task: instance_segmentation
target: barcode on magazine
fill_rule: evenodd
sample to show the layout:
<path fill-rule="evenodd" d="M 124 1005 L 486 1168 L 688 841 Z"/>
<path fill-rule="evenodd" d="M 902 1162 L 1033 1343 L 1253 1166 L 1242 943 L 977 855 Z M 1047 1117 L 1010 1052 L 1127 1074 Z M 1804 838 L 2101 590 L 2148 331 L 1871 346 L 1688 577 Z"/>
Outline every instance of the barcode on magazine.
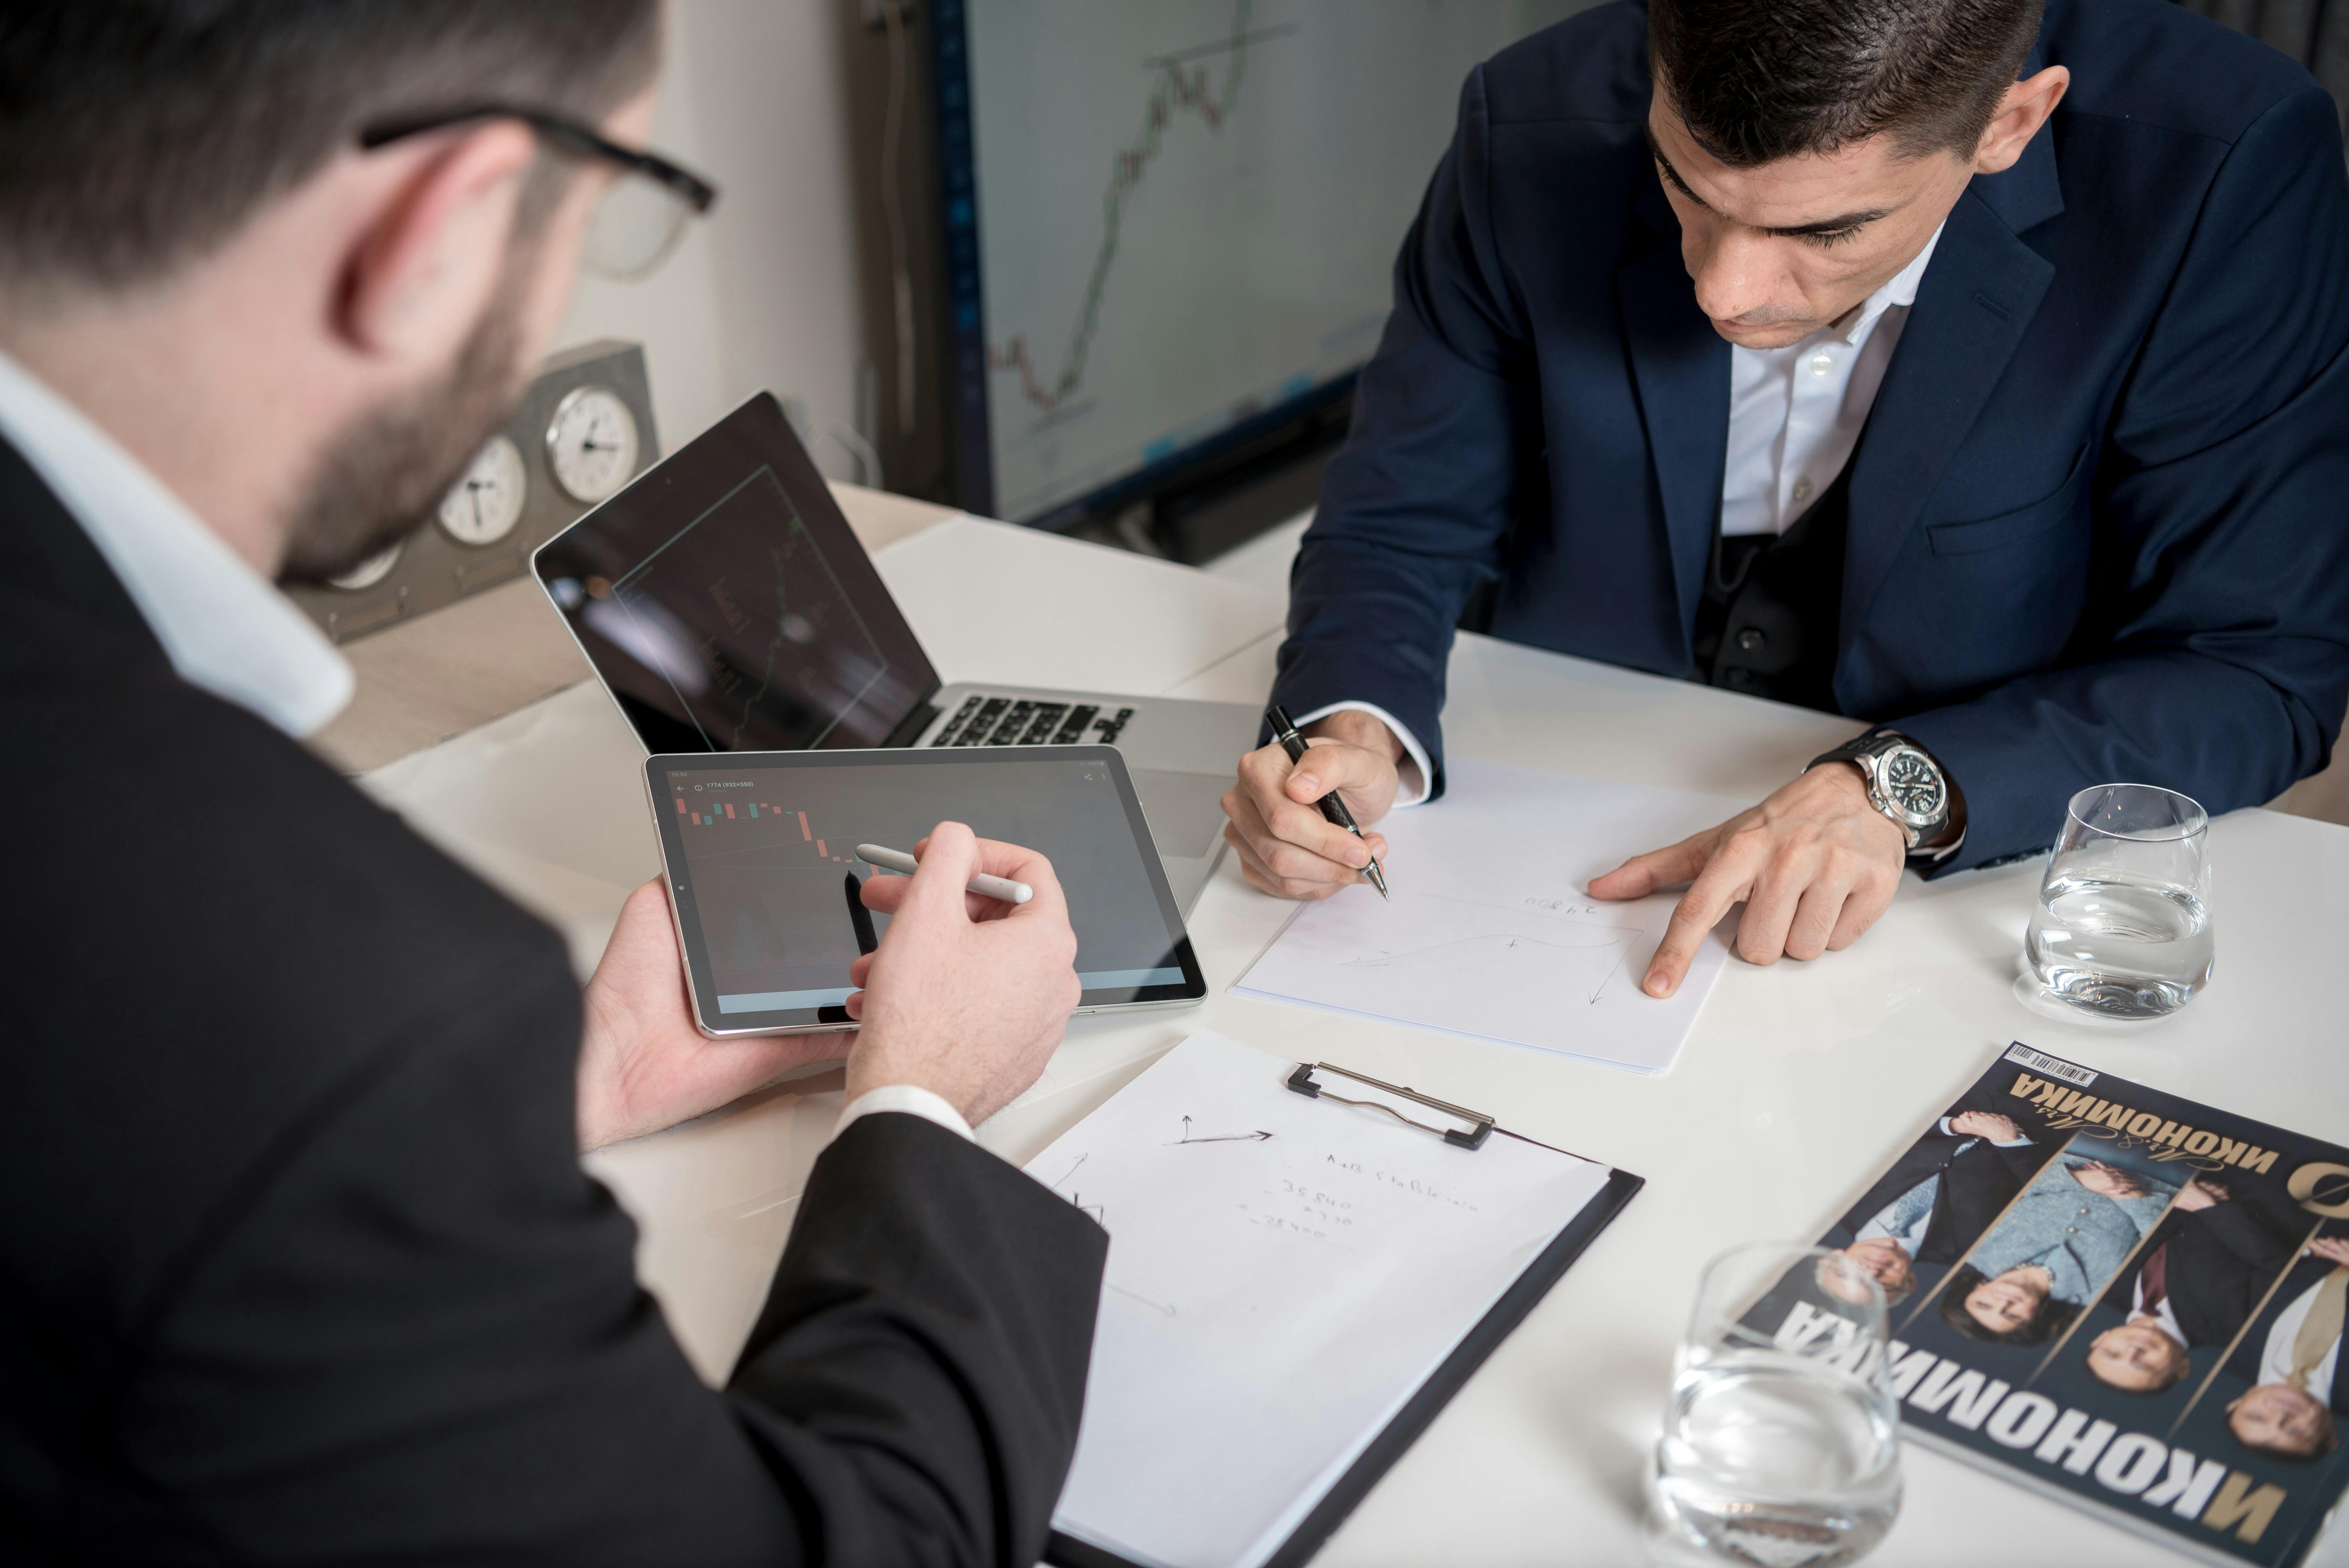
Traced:
<path fill-rule="evenodd" d="M 2003 1059 L 2079 1087 L 2085 1087 L 2093 1083 L 2098 1075 L 2094 1071 L 2036 1051 L 2017 1042 L 2012 1045 Z"/>

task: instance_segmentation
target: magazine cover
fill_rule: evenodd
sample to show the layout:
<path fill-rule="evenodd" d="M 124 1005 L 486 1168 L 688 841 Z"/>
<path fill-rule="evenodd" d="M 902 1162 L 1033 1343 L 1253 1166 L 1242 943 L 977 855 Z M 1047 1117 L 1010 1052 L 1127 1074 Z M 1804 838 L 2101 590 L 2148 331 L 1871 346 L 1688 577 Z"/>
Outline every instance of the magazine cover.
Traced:
<path fill-rule="evenodd" d="M 1865 1266 L 1890 1303 L 1891 1379 L 1907 1434 L 2220 1563 L 2297 1563 L 2314 1542 L 2349 1476 L 2337 1424 L 2349 1409 L 2340 1350 L 2349 1297 L 2349 1150 L 2093 1071 L 2016 1044 L 1918 1139 L 1821 1240 Z M 1811 1304 L 1820 1283 L 1789 1278 L 1754 1308 L 1754 1326 L 1795 1343 L 1828 1326 Z"/>

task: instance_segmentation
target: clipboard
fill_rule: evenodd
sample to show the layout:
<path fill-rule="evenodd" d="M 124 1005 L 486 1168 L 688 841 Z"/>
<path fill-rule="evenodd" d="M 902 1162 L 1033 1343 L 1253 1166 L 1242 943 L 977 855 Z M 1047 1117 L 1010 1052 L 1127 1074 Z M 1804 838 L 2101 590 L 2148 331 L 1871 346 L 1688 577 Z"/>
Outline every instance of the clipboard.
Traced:
<path fill-rule="evenodd" d="M 1427 1428 L 1442 1409 L 1645 1184 L 1642 1177 L 1611 1167 L 1600 1189 L 1519 1274 L 1381 1429 L 1280 1544 L 1262 1561 L 1262 1568 L 1302 1568 Z M 1581 1158 L 1500 1127 L 1493 1117 L 1324 1062 L 1298 1065 L 1284 1086 L 1297 1094 L 1379 1111 L 1441 1139 L 1471 1159 L 1494 1132 L 1573 1158 Z M 1055 1568 L 1140 1568 L 1129 1559 L 1054 1529 L 1049 1539 L 1043 1560 Z M 1463 1125 L 1448 1128 L 1415 1119 L 1388 1105 L 1336 1092 L 1358 1084 L 1427 1109 Z"/>

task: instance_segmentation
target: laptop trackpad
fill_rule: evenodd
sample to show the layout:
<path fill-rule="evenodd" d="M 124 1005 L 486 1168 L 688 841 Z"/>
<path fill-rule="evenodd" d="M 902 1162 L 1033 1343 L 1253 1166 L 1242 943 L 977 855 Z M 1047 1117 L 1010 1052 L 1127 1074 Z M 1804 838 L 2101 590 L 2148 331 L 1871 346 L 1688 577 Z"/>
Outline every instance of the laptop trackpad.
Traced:
<path fill-rule="evenodd" d="M 1219 836 L 1225 819 L 1219 802 L 1223 791 L 1234 779 L 1228 776 L 1129 768 L 1129 773 L 1162 858 L 1195 859 L 1208 854 Z"/>

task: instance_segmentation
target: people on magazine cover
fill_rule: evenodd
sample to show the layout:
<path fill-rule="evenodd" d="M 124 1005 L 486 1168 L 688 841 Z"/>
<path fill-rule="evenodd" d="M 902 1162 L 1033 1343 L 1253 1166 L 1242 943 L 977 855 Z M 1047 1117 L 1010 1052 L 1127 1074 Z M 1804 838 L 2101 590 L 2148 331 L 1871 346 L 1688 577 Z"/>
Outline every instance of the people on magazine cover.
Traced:
<path fill-rule="evenodd" d="M 1889 1305 L 1907 1297 L 1916 1286 L 1915 1264 L 1947 1264 L 1962 1256 L 2053 1153 L 2054 1144 L 2023 1108 L 1990 1109 L 1991 1097 L 1970 1095 L 1934 1124 L 1826 1234 L 1824 1244 L 1843 1253 L 1878 1281 Z M 1819 1284 L 1833 1295 L 1837 1289 L 1823 1264 Z"/>
<path fill-rule="evenodd" d="M 2116 1279 L 2105 1302 L 2125 1315 L 2125 1321 L 2095 1336 L 2085 1360 L 2091 1376 L 2115 1390 L 2152 1396 L 2174 1386 L 2190 1372 L 2192 1347 L 2230 1346 L 2242 1330 L 2282 1269 L 2289 1264 L 2306 1226 L 2292 1232 L 2288 1217 L 2271 1215 L 2263 1203 L 2237 1198 L 2230 1187 L 2206 1176 L 2189 1181 L 2133 1264 Z"/>
<path fill-rule="evenodd" d="M 2336 1416 L 2349 1413 L 2349 1390 L 2341 1378 L 2340 1346 L 2349 1299 L 2349 1237 L 2324 1236 L 2309 1243 L 2275 1298 L 2279 1305 L 2259 1342 L 2256 1383 L 2227 1406 L 2230 1430 L 2246 1447 L 2275 1459 L 2302 1461 L 2319 1458 L 2338 1447 Z"/>
<path fill-rule="evenodd" d="M 1980 1340 L 2014 1344 L 2043 1344 L 2081 1310 L 2118 1270 L 2162 1215 L 2176 1187 L 2081 1152 L 2076 1145 L 2039 1175 L 1974 1248 L 1942 1295 L 1942 1317 L 1961 1333 Z"/>

